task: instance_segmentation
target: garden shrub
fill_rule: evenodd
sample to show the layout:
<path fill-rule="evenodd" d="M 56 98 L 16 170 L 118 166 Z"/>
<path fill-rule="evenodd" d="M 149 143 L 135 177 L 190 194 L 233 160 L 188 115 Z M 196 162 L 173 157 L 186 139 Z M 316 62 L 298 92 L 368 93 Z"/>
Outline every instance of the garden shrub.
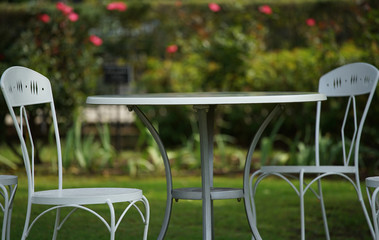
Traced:
<path fill-rule="evenodd" d="M 69 3 L 79 18 L 74 21 L 57 8 L 56 4 L 40 2 L 13 4 L 0 3 L 0 33 L 2 37 L 0 44 L 0 72 L 13 65 L 23 65 L 34 69 L 51 78 L 59 117 L 69 127 L 84 105 L 86 97 L 95 93 L 103 80 L 102 66 L 108 63 L 133 66 L 135 78 L 130 88 L 140 92 L 246 91 L 316 91 L 319 77 L 333 68 L 350 62 L 363 61 L 379 66 L 377 23 L 379 18 L 378 3 L 372 0 L 359 5 L 354 1 L 330 1 L 295 3 L 260 4 L 241 2 L 226 2 L 210 5 L 191 1 L 167 3 L 129 1 L 119 9 L 107 10 L 107 5 L 97 2 Z M 220 124 L 220 133 L 237 136 L 237 144 L 248 145 L 251 135 L 243 126 L 250 125 L 253 130 L 267 112 L 267 107 L 249 106 L 225 106 L 216 121 Z M 185 143 L 192 132 L 188 118 L 189 108 L 165 108 L 148 109 L 148 116 L 159 116 L 158 121 L 162 126 L 171 126 L 179 123 L 180 131 L 176 127 L 162 133 L 163 141 L 173 145 Z M 283 124 L 283 131 L 292 137 L 294 127 L 301 126 L 306 128 L 312 119 L 298 118 L 292 122 Z M 305 104 L 287 108 L 288 115 L 303 112 L 305 116 L 314 117 L 314 106 Z M 370 131 L 371 145 L 379 143 L 378 131 Z M 379 112 L 379 105 L 372 104 L 373 117 Z M 374 127 L 375 117 L 368 119 L 367 124 Z M 6 111 L 0 111 L 0 118 L 4 119 Z M 6 109 L 3 100 L 0 100 L 1 109 Z M 5 128 L 1 121 L 0 130 Z"/>

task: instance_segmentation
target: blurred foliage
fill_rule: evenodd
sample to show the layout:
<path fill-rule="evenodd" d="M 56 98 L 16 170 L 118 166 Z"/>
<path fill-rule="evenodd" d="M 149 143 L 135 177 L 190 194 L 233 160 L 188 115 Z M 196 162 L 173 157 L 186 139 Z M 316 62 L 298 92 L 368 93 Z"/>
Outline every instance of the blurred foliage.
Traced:
<path fill-rule="evenodd" d="M 330 70 L 343 64 L 360 61 L 379 66 L 379 1 L 274 1 L 269 2 L 235 1 L 219 1 L 219 10 L 213 11 L 203 1 L 128 1 L 126 11 L 108 11 L 105 3 L 90 1 L 69 3 L 80 17 L 74 23 L 58 10 L 53 2 L 35 1 L 24 3 L 0 3 L 0 33 L 2 37 L 0 44 L 0 72 L 13 65 L 22 65 L 35 69 L 51 79 L 60 121 L 65 124 L 63 131 L 75 127 L 74 120 L 85 103 L 85 98 L 103 87 L 102 66 L 109 63 L 132 66 L 134 70 L 134 79 L 129 89 L 139 92 L 247 91 L 317 91 L 319 77 Z M 155 119 L 163 141 L 170 147 L 183 146 L 183 152 L 176 155 L 187 156 L 185 161 L 191 162 L 188 154 L 196 141 L 191 139 L 194 119 L 191 108 L 146 108 L 147 116 Z M 215 132 L 221 136 L 239 136 L 232 142 L 245 147 L 249 142 L 254 129 L 258 126 L 271 106 L 222 106 L 217 113 L 217 128 Z M 302 138 L 293 129 L 310 129 L 313 125 L 315 106 L 311 104 L 294 104 L 286 108 L 285 115 L 291 117 L 291 121 L 286 121 L 281 127 L 282 134 L 293 139 Z M 379 144 L 379 130 L 375 128 L 379 105 L 375 104 L 377 94 L 367 121 L 368 130 L 363 138 L 369 160 L 377 158 L 376 151 L 369 151 Z M 101 46 L 96 46 L 88 39 L 93 34 L 102 40 Z M 40 21 L 41 14 L 47 14 L 51 18 L 49 22 Z M 269 4 L 270 13 L 261 10 L 262 4 Z M 144 168 L 153 168 L 155 160 L 151 160 Z M 138 166 L 130 163 L 129 168 L 133 173 Z M 0 109 L 6 109 L 4 101 L 0 100 Z M 0 119 L 5 118 L 6 110 L 1 110 Z M 333 116 L 327 116 L 328 122 L 336 121 Z M 1 120 L 0 131 L 5 128 Z M 1 141 L 7 136 L 2 134 Z M 298 113 L 302 113 L 303 117 L 298 117 Z"/>
<path fill-rule="evenodd" d="M 97 126 L 97 131 L 100 137 L 100 141 L 96 141 L 95 134 L 90 133 L 84 136 L 82 129 L 83 125 L 81 117 L 76 117 L 73 127 L 68 130 L 63 148 L 62 159 L 63 167 L 66 169 L 71 169 L 72 172 L 80 172 L 83 170 L 93 173 L 103 169 L 113 167 L 113 164 L 116 154 L 115 150 L 111 144 L 109 129 L 108 125 Z"/>

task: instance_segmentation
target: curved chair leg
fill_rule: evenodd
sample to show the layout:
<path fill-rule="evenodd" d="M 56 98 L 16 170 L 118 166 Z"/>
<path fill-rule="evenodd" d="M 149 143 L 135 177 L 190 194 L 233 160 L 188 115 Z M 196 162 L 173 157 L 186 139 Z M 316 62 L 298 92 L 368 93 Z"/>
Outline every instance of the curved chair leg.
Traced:
<path fill-rule="evenodd" d="M 15 185 L 10 185 L 8 186 L 9 190 L 9 194 L 7 198 L 7 202 L 4 203 L 6 204 L 4 207 L 4 220 L 3 224 L 6 223 L 6 225 L 3 225 L 3 238 L 1 239 L 5 239 L 10 240 L 11 221 L 13 208 L 13 202 L 17 188 L 17 184 Z M 4 231 L 6 233 L 6 237 L 4 234 Z"/>
<path fill-rule="evenodd" d="M 4 240 L 10 240 L 10 232 L 11 218 L 13 205 L 13 201 L 15 193 L 17 188 L 17 184 L 13 185 L 7 185 L 0 184 L 0 194 L 4 199 L 4 205 L 0 204 L 1 208 L 3 211 L 3 219 L 2 230 L 1 239 Z"/>
<path fill-rule="evenodd" d="M 11 219 L 13 208 L 13 204 L 11 203 L 12 205 L 9 207 L 8 212 L 7 227 L 7 235 L 6 239 L 9 240 L 10 240 L 10 233 Z"/>
<path fill-rule="evenodd" d="M 355 185 L 358 197 L 362 207 L 364 215 L 365 215 L 366 219 L 368 225 L 373 239 L 377 239 L 379 238 L 376 238 L 376 234 L 378 234 L 375 227 L 377 227 L 378 226 L 373 226 L 373 222 L 371 222 L 371 219 L 367 210 L 366 205 L 364 201 L 360 185 L 359 175 L 357 173 L 355 176 L 356 178 Z M 368 191 L 367 187 L 366 190 Z M 374 202 L 373 204 L 375 204 Z M 369 198 L 370 200 L 370 197 Z"/>
<path fill-rule="evenodd" d="M 372 225 L 371 220 L 368 213 L 365 203 L 363 199 L 363 196 L 362 196 L 360 188 L 358 187 L 359 192 L 358 194 L 359 200 L 361 204 L 364 214 L 366 218 L 366 220 L 368 224 L 372 237 L 375 238 L 376 232 L 375 234 L 374 227 Z"/>
<path fill-rule="evenodd" d="M 300 183 L 299 189 L 300 207 L 300 212 L 301 230 L 301 239 L 304 240 L 305 240 L 305 216 L 304 199 L 304 193 L 305 195 L 304 188 L 304 173 L 303 169 L 300 173 L 300 179 L 299 177 Z"/>
<path fill-rule="evenodd" d="M 322 213 L 323 220 L 324 224 L 325 233 L 326 237 L 327 240 L 330 240 L 330 236 L 329 231 L 327 219 L 323 197 L 321 182 L 321 179 L 318 180 L 318 185 L 319 197 Z"/>
<path fill-rule="evenodd" d="M 4 204 L 4 214 L 3 218 L 2 235 L 2 240 L 5 240 L 7 235 L 7 232 L 9 232 L 8 226 L 7 221 L 8 223 L 8 212 L 9 210 L 8 205 L 8 201 L 6 198 Z M 3 197 L 5 198 L 5 196 Z"/>
<path fill-rule="evenodd" d="M 53 238 L 51 239 L 55 240 L 57 238 L 58 230 L 59 232 L 60 218 L 60 209 L 59 207 L 56 211 L 56 218 L 54 227 Z"/>
<path fill-rule="evenodd" d="M 113 240 L 115 239 L 116 224 L 115 215 L 115 211 L 113 205 L 110 201 L 107 200 L 107 203 L 109 207 L 110 213 L 110 229 L 109 227 L 110 235 L 110 239 Z"/>
<path fill-rule="evenodd" d="M 29 231 L 29 226 L 31 214 L 31 209 L 32 205 L 30 201 L 28 201 L 27 211 L 26 216 L 24 228 L 22 238 L 22 240 L 25 240 L 27 238 Z"/>
<path fill-rule="evenodd" d="M 150 208 L 149 203 L 146 197 L 144 196 L 143 195 L 142 202 L 144 203 L 145 207 L 145 225 L 144 229 L 143 240 L 147 240 L 148 231 L 150 219 Z"/>
<path fill-rule="evenodd" d="M 113 205 L 112 202 L 108 201 L 107 202 L 110 212 L 110 223 L 109 227 L 110 235 L 110 240 L 115 240 L 115 236 L 117 228 L 116 225 L 116 221 L 115 210 Z M 146 197 L 144 195 L 140 201 L 143 202 L 143 203 L 145 207 L 145 225 L 144 229 L 143 240 L 147 240 L 148 230 L 150 218 L 150 208 L 149 203 Z"/>
<path fill-rule="evenodd" d="M 379 233 L 378 216 L 377 207 L 378 202 L 377 198 L 378 196 L 379 188 L 376 188 L 373 193 L 371 197 L 371 200 L 369 194 L 368 195 L 370 202 L 372 214 L 373 221 L 375 232 L 375 240 L 379 240 Z"/>

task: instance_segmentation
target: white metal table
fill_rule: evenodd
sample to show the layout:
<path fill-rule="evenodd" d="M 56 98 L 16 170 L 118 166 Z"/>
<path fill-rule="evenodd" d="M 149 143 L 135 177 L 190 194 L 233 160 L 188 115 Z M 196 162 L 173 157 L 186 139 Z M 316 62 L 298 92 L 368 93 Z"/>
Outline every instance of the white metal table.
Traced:
<path fill-rule="evenodd" d="M 222 199 L 244 199 L 246 213 L 249 224 L 255 239 L 261 239 L 254 221 L 249 200 L 249 179 L 251 158 L 258 140 L 264 129 L 274 116 L 280 109 L 281 104 L 300 102 L 310 102 L 327 100 L 325 95 L 312 92 L 205 92 L 203 93 L 177 93 L 143 94 L 109 95 L 91 96 L 87 98 L 87 104 L 126 105 L 131 111 L 132 109 L 148 129 L 157 143 L 164 162 L 167 186 L 167 195 L 165 215 L 160 233 L 157 239 L 163 239 L 167 230 L 170 219 L 173 199 L 187 199 L 202 200 L 203 222 L 203 239 L 214 239 L 213 222 L 213 200 Z M 213 138 L 214 110 L 217 105 L 248 104 L 264 104 L 272 103 L 278 104 L 268 116 L 257 131 L 248 151 L 246 160 L 243 184 L 243 188 L 213 188 Z M 174 189 L 173 186 L 169 160 L 166 151 L 157 131 L 138 106 L 155 106 L 183 105 L 191 105 L 195 110 L 198 117 L 201 151 L 201 160 L 202 188 L 186 188 Z"/>

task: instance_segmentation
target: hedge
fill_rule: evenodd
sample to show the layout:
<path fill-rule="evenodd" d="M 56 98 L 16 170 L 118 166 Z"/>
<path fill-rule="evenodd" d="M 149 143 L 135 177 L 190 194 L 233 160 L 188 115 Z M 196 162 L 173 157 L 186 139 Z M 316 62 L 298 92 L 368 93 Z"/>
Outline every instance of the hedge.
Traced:
<path fill-rule="evenodd" d="M 126 11 L 109 11 L 106 4 L 95 2 L 73 3 L 69 4 L 80 18 L 72 23 L 52 2 L 0 3 L 0 34 L 2 38 L 0 45 L 0 72 L 13 65 L 23 65 L 34 69 L 50 77 L 53 83 L 55 97 L 60 114 L 66 128 L 71 126 L 85 104 L 86 96 L 104 91 L 102 67 L 106 64 L 130 65 L 134 70 L 134 80 L 131 89 L 142 92 L 231 91 L 284 90 L 307 91 L 316 91 L 318 78 L 324 73 L 342 64 L 358 61 L 368 62 L 378 66 L 379 20 L 378 2 L 372 0 L 359 5 L 354 1 L 273 1 L 268 4 L 245 1 L 223 1 L 219 3 L 220 10 L 212 11 L 207 3 L 196 1 L 163 1 L 128 1 Z M 220 118 L 228 119 L 229 125 L 222 125 L 220 131 L 230 135 L 239 136 L 238 143 L 246 145 L 250 136 L 241 126 L 251 121 L 251 112 L 265 113 L 264 109 L 248 107 L 228 108 Z M 171 109 L 166 116 L 156 116 L 161 124 L 186 123 L 187 109 Z M 367 133 L 367 145 L 372 146 L 379 144 L 379 135 L 375 125 L 375 117 L 379 112 L 379 104 L 373 104 L 371 117 L 367 124 L 372 131 Z M 162 133 L 164 140 L 170 144 L 182 144 L 191 133 L 185 130 L 183 136 L 170 132 Z M 307 128 L 308 119 L 300 118 L 283 126 L 283 132 L 289 136 L 293 135 L 293 126 Z M 312 117 L 314 110 L 312 106 L 304 105 L 290 109 L 288 113 L 301 111 Z M 1 110 L 0 119 L 5 118 L 5 103 L 0 99 Z M 91 42 L 90 35 L 101 38 L 101 45 Z M 42 13 L 50 16 L 49 21 L 42 21 Z M 159 115 L 154 109 L 148 113 Z M 0 130 L 5 129 L 2 120 Z M 258 123 L 261 116 L 253 120 Z"/>

